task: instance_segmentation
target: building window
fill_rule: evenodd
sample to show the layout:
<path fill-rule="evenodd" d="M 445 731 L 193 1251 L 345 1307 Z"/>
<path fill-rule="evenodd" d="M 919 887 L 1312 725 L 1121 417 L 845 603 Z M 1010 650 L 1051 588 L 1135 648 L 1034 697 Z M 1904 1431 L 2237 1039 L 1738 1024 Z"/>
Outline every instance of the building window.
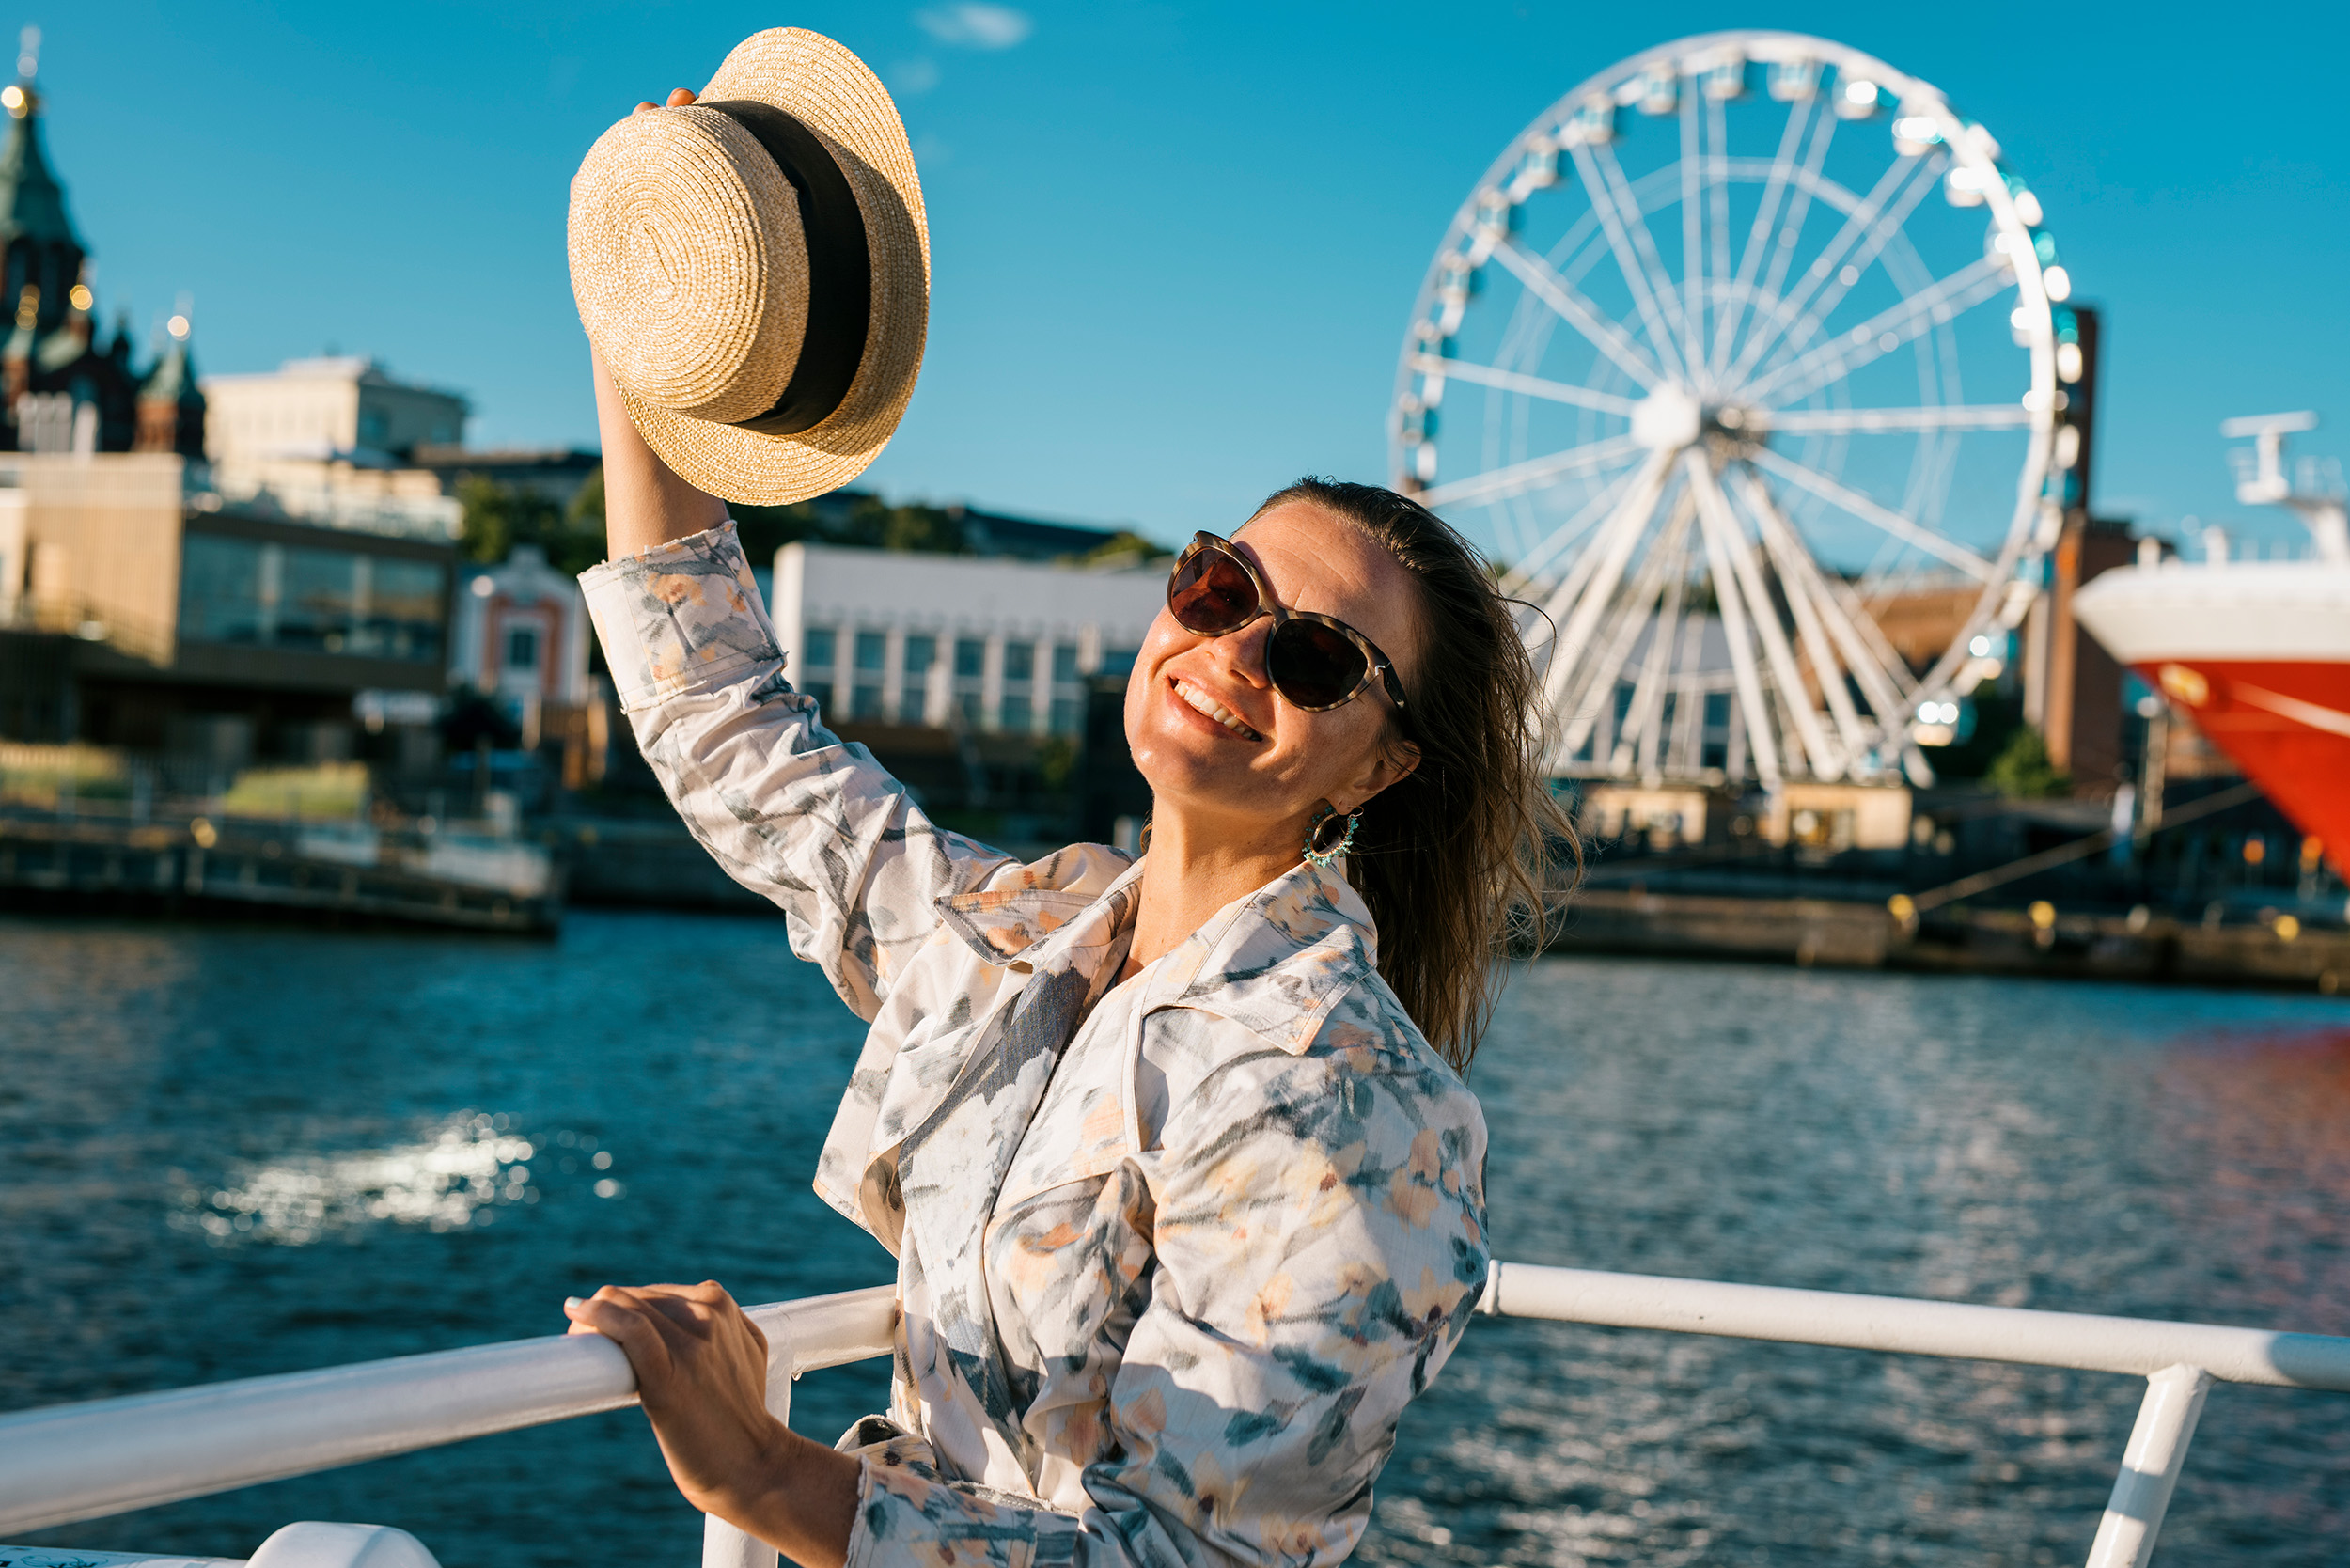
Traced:
<path fill-rule="evenodd" d="M 853 687 L 852 716 L 857 720 L 879 721 L 883 714 L 883 689 L 879 683 L 870 684 L 861 682 Z"/>
<path fill-rule="evenodd" d="M 859 671 L 879 673 L 885 668 L 886 635 L 883 632 L 858 631 L 854 638 L 854 667 Z"/>
<path fill-rule="evenodd" d="M 356 556 L 349 552 L 290 546 L 283 551 L 275 642 L 280 647 L 332 652 L 347 652 L 354 619 Z"/>
<path fill-rule="evenodd" d="M 1056 644 L 1053 649 L 1053 680 L 1058 683 L 1073 683 L 1078 680 L 1078 649 L 1073 644 Z"/>
<path fill-rule="evenodd" d="M 958 638 L 954 645 L 954 673 L 957 679 L 977 680 L 982 677 L 984 669 L 985 643 L 983 639 L 972 638 Z"/>
<path fill-rule="evenodd" d="M 1125 677 L 1130 673 L 1138 657 L 1139 650 L 1132 648 L 1110 648 L 1104 650 L 1100 666 L 1096 673 L 1104 676 Z"/>
<path fill-rule="evenodd" d="M 1008 682 L 1026 682 L 1033 679 L 1035 648 L 1033 644 L 1023 642 L 1007 642 L 1004 649 L 1004 679 Z"/>
<path fill-rule="evenodd" d="M 1019 732 L 1028 730 L 1032 726 L 1032 711 L 1030 698 L 1026 694 L 1007 694 L 1001 698 L 1001 728 L 1008 731 Z"/>
<path fill-rule="evenodd" d="M 810 627 L 804 632 L 803 664 L 811 670 L 831 668 L 835 663 L 837 635 L 835 630 L 829 627 Z"/>
<path fill-rule="evenodd" d="M 181 637 L 198 641 L 256 644 L 267 641 L 261 601 L 261 560 L 264 546 L 255 541 L 190 533 L 185 539 L 181 570 L 179 629 Z"/>
<path fill-rule="evenodd" d="M 1083 705 L 1075 698 L 1056 697 L 1050 705 L 1050 728 L 1053 734 L 1065 736 L 1075 736 L 1081 731 Z"/>
<path fill-rule="evenodd" d="M 191 531 L 183 541 L 178 633 L 187 640 L 435 663 L 443 657 L 446 612 L 446 568 L 435 562 L 329 549 L 268 544 Z"/>
<path fill-rule="evenodd" d="M 535 672 L 539 666 L 540 645 L 539 628 L 531 626 L 517 626 L 508 629 L 503 668 L 525 672 Z"/>
<path fill-rule="evenodd" d="M 797 688 L 816 702 L 820 710 L 830 710 L 833 700 L 833 685 L 830 682 L 817 681 L 804 683 Z"/>
<path fill-rule="evenodd" d="M 977 691 L 964 691 L 957 694 L 956 700 L 957 710 L 965 728 L 976 729 L 982 725 L 982 695 Z"/>

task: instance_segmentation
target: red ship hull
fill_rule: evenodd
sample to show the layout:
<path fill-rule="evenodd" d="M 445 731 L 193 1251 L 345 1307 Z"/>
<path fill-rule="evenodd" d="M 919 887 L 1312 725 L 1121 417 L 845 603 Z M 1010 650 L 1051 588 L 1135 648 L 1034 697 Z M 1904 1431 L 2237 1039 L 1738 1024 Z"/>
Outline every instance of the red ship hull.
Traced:
<path fill-rule="evenodd" d="M 2350 875 L 2350 664 L 2232 660 L 2188 657 L 2137 662 L 2136 672 L 2189 714 L 2197 729 L 2240 768 L 2296 826 L 2321 840 L 2326 857 L 2337 870 Z"/>

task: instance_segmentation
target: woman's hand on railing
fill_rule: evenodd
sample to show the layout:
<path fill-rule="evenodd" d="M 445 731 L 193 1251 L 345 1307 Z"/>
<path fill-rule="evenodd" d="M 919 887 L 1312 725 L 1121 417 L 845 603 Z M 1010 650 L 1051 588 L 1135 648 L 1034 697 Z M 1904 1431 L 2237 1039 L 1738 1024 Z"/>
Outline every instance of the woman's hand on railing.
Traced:
<path fill-rule="evenodd" d="M 764 1335 L 716 1281 L 694 1285 L 604 1286 L 591 1298 L 566 1301 L 571 1333 L 600 1333 L 619 1343 L 634 1372 L 640 1402 L 650 1419 L 675 1483 L 691 1505 L 765 1541 L 807 1568 L 836 1568 L 845 1558 L 860 1481 L 858 1461 L 792 1433 L 766 1408 L 769 1349 Z"/>

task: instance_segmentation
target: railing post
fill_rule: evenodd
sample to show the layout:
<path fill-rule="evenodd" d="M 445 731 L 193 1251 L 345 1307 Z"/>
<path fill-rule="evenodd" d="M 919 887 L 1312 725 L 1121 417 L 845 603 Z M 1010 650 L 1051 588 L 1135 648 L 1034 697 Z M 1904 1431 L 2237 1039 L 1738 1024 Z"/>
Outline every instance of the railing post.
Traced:
<path fill-rule="evenodd" d="M 701 1568 L 779 1568 L 779 1554 L 776 1548 L 713 1515 L 706 1515 Z M 788 1325 L 778 1322 L 763 1328 L 769 1342 L 769 1355 L 766 1403 L 769 1410 L 779 1420 L 788 1421 L 796 1363 L 795 1350 Z"/>
<path fill-rule="evenodd" d="M 2152 1374 L 2113 1490 L 2088 1560 L 2088 1568 L 2146 1568 L 2213 1379 L 2201 1368 L 2180 1363 Z"/>

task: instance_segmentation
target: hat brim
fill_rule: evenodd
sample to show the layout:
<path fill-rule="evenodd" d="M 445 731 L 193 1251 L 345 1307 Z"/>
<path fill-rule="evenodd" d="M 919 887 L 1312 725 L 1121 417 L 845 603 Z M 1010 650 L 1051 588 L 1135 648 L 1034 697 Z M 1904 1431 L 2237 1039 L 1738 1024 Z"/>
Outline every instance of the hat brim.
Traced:
<path fill-rule="evenodd" d="M 836 490 L 864 473 L 892 435 L 913 393 L 926 339 L 930 276 L 927 221 L 916 171 L 903 125 L 885 87 L 856 55 L 828 38 L 800 28 L 779 28 L 759 33 L 734 48 L 698 96 L 703 102 L 750 99 L 781 108 L 813 132 L 833 154 L 856 196 L 872 267 L 871 316 L 864 355 L 838 409 L 809 430 L 787 435 L 764 434 L 657 407 L 619 387 L 629 415 L 652 449 L 687 482 L 720 498 L 744 504 L 784 505 Z"/>

